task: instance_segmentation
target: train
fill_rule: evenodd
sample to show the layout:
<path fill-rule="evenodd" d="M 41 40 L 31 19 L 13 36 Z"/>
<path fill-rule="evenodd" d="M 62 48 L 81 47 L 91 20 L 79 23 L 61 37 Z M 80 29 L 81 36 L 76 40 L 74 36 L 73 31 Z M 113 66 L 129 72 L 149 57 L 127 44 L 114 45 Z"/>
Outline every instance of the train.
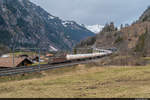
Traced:
<path fill-rule="evenodd" d="M 50 58 L 49 63 L 50 64 L 59 64 L 73 62 L 77 61 L 81 61 L 90 60 L 103 57 L 106 56 L 111 55 L 113 52 L 109 50 L 103 50 L 97 53 L 82 54 L 67 54 L 64 56 Z"/>

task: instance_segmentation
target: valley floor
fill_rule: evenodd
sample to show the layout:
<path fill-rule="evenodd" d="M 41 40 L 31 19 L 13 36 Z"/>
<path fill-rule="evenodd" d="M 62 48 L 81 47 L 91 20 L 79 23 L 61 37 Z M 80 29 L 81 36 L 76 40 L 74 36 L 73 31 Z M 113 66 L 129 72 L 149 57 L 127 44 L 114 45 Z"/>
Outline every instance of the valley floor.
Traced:
<path fill-rule="evenodd" d="M 43 72 L 37 77 L 34 77 L 30 79 L 22 79 L 17 80 L 12 77 L 8 80 L 3 81 L 5 78 L 0 79 L 0 97 L 4 97 L 11 98 L 15 97 L 20 98 L 27 98 L 25 97 L 36 98 L 55 97 L 60 98 L 64 97 L 75 98 L 87 97 L 91 98 L 95 97 L 106 98 L 117 98 L 115 97 L 122 98 L 149 98 L 150 96 L 150 66 L 142 66 L 136 67 L 132 66 L 124 67 L 120 66 L 116 67 L 115 66 L 107 67 L 91 67 L 88 65 L 79 65 L 77 66 L 72 67 L 50 70 L 52 71 Z M 38 73 L 35 73 L 35 76 L 37 76 Z M 21 76 L 23 77 L 27 77 L 26 74 L 25 76 Z"/>

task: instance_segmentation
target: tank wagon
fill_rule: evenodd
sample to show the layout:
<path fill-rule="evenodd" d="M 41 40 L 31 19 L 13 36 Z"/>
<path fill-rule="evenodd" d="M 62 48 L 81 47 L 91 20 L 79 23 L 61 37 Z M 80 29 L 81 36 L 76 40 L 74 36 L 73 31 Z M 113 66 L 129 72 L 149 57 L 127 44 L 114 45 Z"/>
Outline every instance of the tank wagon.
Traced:
<path fill-rule="evenodd" d="M 113 53 L 111 51 L 107 50 L 108 51 L 97 53 L 83 54 L 78 54 L 74 55 L 72 54 L 68 54 L 64 56 L 51 58 L 49 61 L 49 64 L 60 64 L 65 63 L 78 61 L 82 61 L 92 59 L 100 58 L 106 56 L 110 55 Z"/>

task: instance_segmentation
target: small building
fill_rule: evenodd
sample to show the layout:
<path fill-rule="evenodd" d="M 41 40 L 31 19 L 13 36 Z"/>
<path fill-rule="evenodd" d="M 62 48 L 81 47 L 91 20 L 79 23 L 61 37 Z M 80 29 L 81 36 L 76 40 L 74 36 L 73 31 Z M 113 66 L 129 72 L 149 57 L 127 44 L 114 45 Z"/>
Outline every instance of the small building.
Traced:
<path fill-rule="evenodd" d="M 2 58 L 6 58 L 11 56 L 9 54 L 5 54 L 0 57 Z"/>
<path fill-rule="evenodd" d="M 24 66 L 29 66 L 33 64 L 33 62 L 26 58 L 14 58 L 14 64 L 13 62 L 13 58 L 11 57 L 7 57 L 9 58 L 0 58 L 0 68 L 10 68 Z"/>

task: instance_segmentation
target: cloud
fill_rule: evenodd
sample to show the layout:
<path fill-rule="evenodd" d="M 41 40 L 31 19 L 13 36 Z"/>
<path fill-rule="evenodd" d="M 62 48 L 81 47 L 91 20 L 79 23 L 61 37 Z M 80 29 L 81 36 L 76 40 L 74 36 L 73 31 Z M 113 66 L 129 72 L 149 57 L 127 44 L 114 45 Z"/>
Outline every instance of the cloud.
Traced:
<path fill-rule="evenodd" d="M 133 21 L 138 19 L 138 18 L 148 6 L 150 4 L 149 0 L 30 0 L 33 2 L 39 5 L 53 15 L 54 15 L 67 20 L 74 20 L 80 23 L 90 25 L 97 24 L 101 24 L 103 25 L 108 22 L 113 21 L 117 24 L 115 25 L 120 25 L 121 23 L 125 24 L 126 23 L 130 23 Z"/>

